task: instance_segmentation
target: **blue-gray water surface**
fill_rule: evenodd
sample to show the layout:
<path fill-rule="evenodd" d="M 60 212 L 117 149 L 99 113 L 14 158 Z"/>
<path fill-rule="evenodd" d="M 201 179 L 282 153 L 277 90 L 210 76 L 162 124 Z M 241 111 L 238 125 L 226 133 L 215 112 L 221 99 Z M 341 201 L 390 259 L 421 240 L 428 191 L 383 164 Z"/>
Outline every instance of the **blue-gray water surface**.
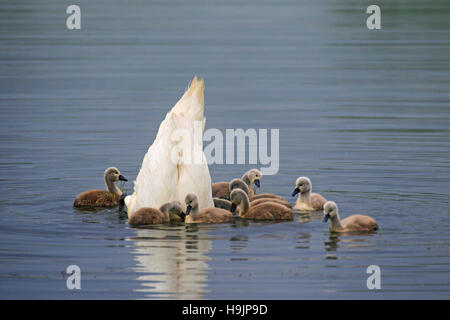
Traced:
<path fill-rule="evenodd" d="M 378 1 L 382 14 L 380 30 L 367 30 L 366 23 L 368 1 L 277 1 L 261 0 L 201 1 L 77 1 L 81 8 L 81 30 L 66 30 L 67 2 L 54 0 L 30 1 L 0 1 L 0 183 L 0 298 L 117 299 L 181 299 L 349 299 L 450 299 L 450 230 L 449 226 L 450 170 L 450 3 L 446 0 L 420 1 Z M 303 175 L 312 178 L 313 190 L 338 203 L 342 217 L 358 213 L 370 215 L 378 221 L 381 230 L 373 234 L 331 235 L 320 214 L 296 215 L 294 221 L 278 223 L 235 222 L 221 225 L 162 225 L 145 228 L 131 228 L 117 210 L 79 211 L 72 207 L 74 196 L 89 188 L 103 188 L 103 170 L 110 165 L 117 166 L 130 181 L 124 186 L 129 193 L 144 156 L 165 114 L 180 97 L 195 73 L 205 78 L 206 128 L 255 128 L 280 129 L 279 173 L 263 178 L 260 191 L 283 195 L 290 201 L 296 177 Z M 231 180 L 255 165 L 213 165 L 209 166 L 213 181 Z M 81 267 L 81 290 L 67 290 L 65 269 L 71 264 Z M 366 285 L 368 265 L 379 265 L 381 272 L 381 290 L 369 290 Z"/>

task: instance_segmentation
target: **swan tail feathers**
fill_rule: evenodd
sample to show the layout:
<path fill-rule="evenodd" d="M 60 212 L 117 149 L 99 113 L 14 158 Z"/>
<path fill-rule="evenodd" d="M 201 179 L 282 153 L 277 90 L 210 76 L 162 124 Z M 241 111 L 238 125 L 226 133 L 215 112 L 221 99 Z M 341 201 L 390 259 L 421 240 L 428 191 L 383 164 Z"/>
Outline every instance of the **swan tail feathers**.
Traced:
<path fill-rule="evenodd" d="M 204 80 L 202 77 L 199 81 L 195 75 L 189 87 L 185 92 L 179 101 L 176 103 L 171 112 L 179 114 L 183 114 L 188 120 L 193 121 L 204 121 Z"/>

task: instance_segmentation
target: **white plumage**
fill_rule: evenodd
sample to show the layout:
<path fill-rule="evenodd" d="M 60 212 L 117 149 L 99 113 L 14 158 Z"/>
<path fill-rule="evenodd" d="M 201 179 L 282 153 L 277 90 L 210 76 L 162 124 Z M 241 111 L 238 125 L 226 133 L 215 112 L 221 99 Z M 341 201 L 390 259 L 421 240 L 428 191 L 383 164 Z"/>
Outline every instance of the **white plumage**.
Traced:
<path fill-rule="evenodd" d="M 207 163 L 203 150 L 202 138 L 206 120 L 204 116 L 204 80 L 194 77 L 188 89 L 167 115 L 160 125 L 156 138 L 144 157 L 140 171 L 134 183 L 134 194 L 125 198 L 129 219 L 140 207 L 149 207 L 158 208 L 163 204 L 173 200 L 177 200 L 184 204 L 184 200 L 187 193 L 193 193 L 197 195 L 200 208 L 214 207 L 211 188 L 211 180 Z"/>

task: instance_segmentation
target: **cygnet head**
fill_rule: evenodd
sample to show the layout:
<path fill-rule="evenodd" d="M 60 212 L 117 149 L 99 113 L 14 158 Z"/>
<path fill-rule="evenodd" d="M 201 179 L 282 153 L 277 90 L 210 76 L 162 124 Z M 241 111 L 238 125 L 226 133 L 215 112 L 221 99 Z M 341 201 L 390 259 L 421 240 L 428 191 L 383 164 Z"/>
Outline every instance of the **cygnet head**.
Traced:
<path fill-rule="evenodd" d="M 324 205 L 324 210 L 323 208 L 324 216 L 323 222 L 327 222 L 329 220 L 327 219 L 332 219 L 338 216 L 338 209 L 337 204 L 333 201 L 327 201 Z"/>
<path fill-rule="evenodd" d="M 113 167 L 110 167 L 105 170 L 104 175 L 106 181 L 115 182 L 120 181 L 128 181 L 124 176 L 120 174 L 120 172 L 117 168 Z"/>
<path fill-rule="evenodd" d="M 255 184 L 258 189 L 260 186 L 260 181 L 262 177 L 262 173 L 257 169 L 252 169 L 247 172 L 247 175 L 251 183 Z"/>
<path fill-rule="evenodd" d="M 182 209 L 181 203 L 178 201 L 173 201 L 169 203 L 167 207 L 167 212 L 170 216 L 170 214 L 174 214 L 178 216 L 184 221 L 185 217 L 185 214 Z"/>
<path fill-rule="evenodd" d="M 191 212 L 193 208 L 194 210 L 197 208 L 198 208 L 198 199 L 196 195 L 191 193 L 190 193 L 186 195 L 185 199 L 185 203 L 187 207 L 185 215 L 186 215 L 187 218 Z"/>
<path fill-rule="evenodd" d="M 241 189 L 234 189 L 230 194 L 230 200 L 232 203 L 232 205 L 230 210 L 233 214 L 235 211 L 237 206 L 246 201 L 243 199 L 247 198 L 247 205 L 248 203 L 248 197 L 246 193 Z"/>
<path fill-rule="evenodd" d="M 312 188 L 312 185 L 310 179 L 307 177 L 299 177 L 296 181 L 296 187 L 293 192 L 292 195 L 293 196 L 297 195 L 299 193 L 303 193 L 310 192 Z"/>
<path fill-rule="evenodd" d="M 241 179 L 237 178 L 232 180 L 229 185 L 229 189 L 230 193 L 235 189 L 240 189 L 244 191 L 244 192 L 248 194 L 249 193 L 249 189 L 246 183 Z"/>

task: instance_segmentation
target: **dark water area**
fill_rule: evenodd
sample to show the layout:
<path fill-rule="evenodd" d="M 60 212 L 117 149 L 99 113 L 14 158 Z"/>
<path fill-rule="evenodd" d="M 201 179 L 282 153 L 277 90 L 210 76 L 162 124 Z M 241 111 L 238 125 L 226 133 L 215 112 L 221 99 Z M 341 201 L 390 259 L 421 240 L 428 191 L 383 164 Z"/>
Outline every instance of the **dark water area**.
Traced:
<path fill-rule="evenodd" d="M 368 1 L 80 1 L 83 29 L 70 31 L 66 27 L 66 4 L 59 1 L 0 1 L 0 183 L 0 298 L 124 299 L 247 299 L 450 299 L 450 203 L 450 3 L 446 1 L 378 1 L 382 11 L 382 30 L 367 30 L 366 23 Z M 359 213 L 375 217 L 381 229 L 373 234 L 331 235 L 320 214 L 296 215 L 293 222 L 263 223 L 240 221 L 219 225 L 162 225 L 133 229 L 116 209 L 83 212 L 72 207 L 74 197 L 83 190 L 103 187 L 104 168 L 114 165 L 130 180 L 124 187 L 130 192 L 144 156 L 166 114 L 183 93 L 195 73 L 205 78 L 206 128 L 280 129 L 278 174 L 262 178 L 261 192 L 281 194 L 293 203 L 291 193 L 298 175 L 311 177 L 313 190 L 338 203 L 341 217 Z M 256 165 L 215 165 L 209 166 L 213 182 L 235 178 Z M 67 290 L 65 269 L 74 263 L 82 269 L 81 290 Z M 381 270 L 381 290 L 367 290 L 367 266 L 378 265 Z"/>

